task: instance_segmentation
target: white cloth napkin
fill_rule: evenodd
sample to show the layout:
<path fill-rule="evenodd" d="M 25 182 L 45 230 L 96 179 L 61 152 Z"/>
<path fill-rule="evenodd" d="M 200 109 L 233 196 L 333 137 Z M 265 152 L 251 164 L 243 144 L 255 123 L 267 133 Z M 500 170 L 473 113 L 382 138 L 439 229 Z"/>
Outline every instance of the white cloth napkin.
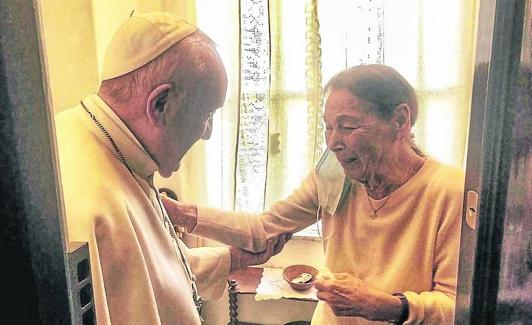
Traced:
<path fill-rule="evenodd" d="M 291 288 L 289 284 L 283 279 L 282 275 L 283 269 L 277 268 L 264 268 L 261 280 L 257 288 L 255 298 L 256 301 L 285 298 L 289 298 L 312 299 L 317 300 L 317 289 L 313 287 L 303 291 L 297 291 Z"/>

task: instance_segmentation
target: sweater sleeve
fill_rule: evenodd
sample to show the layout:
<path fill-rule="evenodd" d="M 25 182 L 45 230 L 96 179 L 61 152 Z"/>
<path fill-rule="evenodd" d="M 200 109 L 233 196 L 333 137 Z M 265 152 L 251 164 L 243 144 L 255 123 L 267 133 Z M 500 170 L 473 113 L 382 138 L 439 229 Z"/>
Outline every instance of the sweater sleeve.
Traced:
<path fill-rule="evenodd" d="M 461 225 L 462 206 L 463 198 L 463 190 L 459 190 L 452 194 L 451 199 L 446 202 L 443 216 L 438 229 L 434 251 L 433 270 L 433 290 L 417 293 L 410 291 L 404 293 L 408 300 L 410 305 L 410 311 L 409 316 L 405 324 L 418 324 L 422 323 L 433 324 L 453 324 L 456 294 Z M 464 182 L 462 177 L 459 182 Z"/>
<path fill-rule="evenodd" d="M 301 230 L 315 222 L 318 208 L 315 174 L 313 171 L 287 199 L 276 202 L 269 210 L 259 214 L 226 211 L 218 209 L 198 207 L 198 214 L 197 225 L 191 234 L 212 239 L 230 245 L 238 246 L 249 251 L 258 252 L 265 250 L 267 240 L 278 236 L 284 233 L 293 233 Z"/>

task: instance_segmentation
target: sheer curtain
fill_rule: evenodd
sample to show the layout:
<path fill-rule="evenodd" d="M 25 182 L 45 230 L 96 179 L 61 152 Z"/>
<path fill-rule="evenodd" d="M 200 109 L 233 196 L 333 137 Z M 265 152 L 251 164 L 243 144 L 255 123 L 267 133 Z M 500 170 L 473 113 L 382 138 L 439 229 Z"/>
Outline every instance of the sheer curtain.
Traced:
<path fill-rule="evenodd" d="M 229 85 L 225 105 L 214 115 L 214 130 L 210 140 L 198 143 L 184 161 L 177 177 L 182 199 L 234 210 L 258 212 L 290 194 L 310 170 L 321 154 L 324 145 L 322 119 L 323 109 L 322 86 L 335 73 L 356 64 L 383 63 L 394 67 L 408 79 L 419 93 L 420 113 L 415 129 L 416 140 L 424 151 L 442 161 L 459 166 L 463 165 L 467 135 L 472 77 L 476 2 L 458 0 L 436 1 L 408 0 L 401 1 L 383 0 L 292 0 L 288 1 L 274 0 L 196 0 L 196 15 L 198 26 L 215 41 L 228 73 Z"/>
<path fill-rule="evenodd" d="M 248 0 L 239 1 L 197 0 L 196 5 L 197 23 L 216 43 L 228 74 L 228 90 L 224 107 L 215 114 L 213 135 L 209 141 L 198 143 L 184 161 L 178 175 L 179 191 L 183 199 L 219 207 L 244 211 L 259 212 L 290 193 L 296 187 L 318 159 L 323 148 L 320 47 L 316 1 L 302 0 L 282 1 Z"/>

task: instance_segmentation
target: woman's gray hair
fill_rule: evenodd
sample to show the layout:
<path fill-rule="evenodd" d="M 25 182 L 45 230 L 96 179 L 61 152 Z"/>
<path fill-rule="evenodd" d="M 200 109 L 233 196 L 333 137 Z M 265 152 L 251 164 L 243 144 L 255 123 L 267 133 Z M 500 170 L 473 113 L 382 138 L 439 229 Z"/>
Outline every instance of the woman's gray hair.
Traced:
<path fill-rule="evenodd" d="M 418 106 L 417 97 L 414 89 L 407 80 L 391 67 L 381 64 L 358 65 L 347 69 L 333 76 L 325 86 L 325 93 L 330 89 L 334 89 L 338 90 L 343 89 L 349 91 L 352 95 L 371 103 L 371 107 L 365 107 L 366 111 L 375 115 L 384 120 L 388 120 L 392 117 L 396 107 L 401 104 L 406 104 L 410 107 L 411 125 L 415 124 L 418 113 Z M 420 156 L 426 155 L 415 145 L 413 133 L 409 140 L 411 148 Z"/>

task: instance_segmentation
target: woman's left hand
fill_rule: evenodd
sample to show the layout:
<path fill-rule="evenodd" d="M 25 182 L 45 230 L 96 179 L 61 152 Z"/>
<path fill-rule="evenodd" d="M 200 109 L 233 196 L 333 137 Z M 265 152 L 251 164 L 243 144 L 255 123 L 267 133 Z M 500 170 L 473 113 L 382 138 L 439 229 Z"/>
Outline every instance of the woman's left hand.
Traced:
<path fill-rule="evenodd" d="M 399 317 L 401 310 L 400 300 L 391 295 L 370 286 L 365 282 L 347 273 L 335 273 L 332 277 L 326 276 L 322 276 L 313 283 L 318 290 L 317 297 L 321 300 L 325 301 L 331 308 L 336 316 L 349 316 L 362 317 L 369 320 L 381 320 L 386 321 Z"/>

